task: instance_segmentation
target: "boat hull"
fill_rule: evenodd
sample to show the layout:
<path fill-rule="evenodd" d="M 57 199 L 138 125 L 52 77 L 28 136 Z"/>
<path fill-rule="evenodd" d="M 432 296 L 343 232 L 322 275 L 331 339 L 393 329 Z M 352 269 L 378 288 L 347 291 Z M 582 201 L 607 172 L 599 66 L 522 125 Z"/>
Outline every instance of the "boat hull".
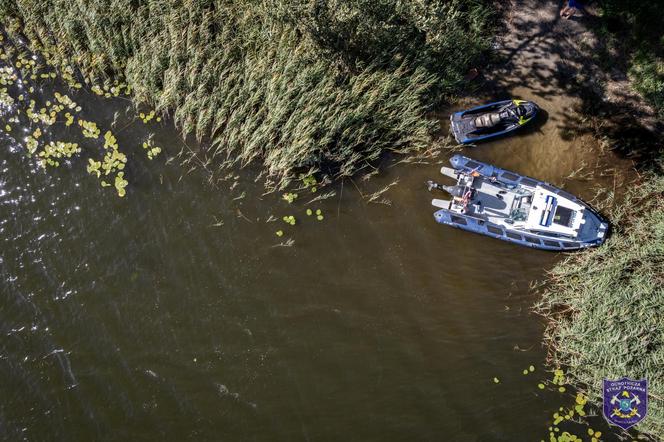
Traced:
<path fill-rule="evenodd" d="M 508 242 L 536 249 L 552 251 L 570 251 L 588 248 L 600 245 L 603 241 L 597 240 L 593 242 L 583 242 L 562 240 L 558 238 L 547 238 L 545 239 L 524 233 L 517 233 L 504 229 L 500 226 L 476 218 L 464 216 L 446 209 L 440 209 L 434 213 L 434 218 L 437 223 L 502 240 Z"/>

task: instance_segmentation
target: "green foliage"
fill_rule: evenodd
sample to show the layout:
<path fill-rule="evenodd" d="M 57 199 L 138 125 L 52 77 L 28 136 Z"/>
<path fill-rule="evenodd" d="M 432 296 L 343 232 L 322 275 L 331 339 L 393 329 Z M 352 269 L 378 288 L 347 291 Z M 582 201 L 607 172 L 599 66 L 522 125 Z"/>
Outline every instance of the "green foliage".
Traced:
<path fill-rule="evenodd" d="M 615 209 L 612 217 L 616 230 L 602 247 L 570 256 L 551 271 L 550 281 L 536 310 L 550 321 L 546 334 L 555 360 L 568 368 L 566 375 L 571 382 L 586 387 L 589 398 L 601 404 L 602 379 L 626 376 L 638 379 L 647 378 L 651 389 L 648 418 L 638 425 L 639 430 L 654 435 L 664 434 L 664 374 L 661 367 L 664 356 L 664 329 L 661 319 L 664 315 L 664 213 L 661 209 L 664 203 L 664 177 L 656 177 L 635 189 L 622 204 Z"/>
<path fill-rule="evenodd" d="M 184 133 L 212 139 L 210 150 L 220 165 L 243 164 L 261 158 L 273 181 L 285 186 L 296 171 L 330 165 L 342 175 L 349 175 L 387 150 L 406 151 L 426 146 L 436 125 L 425 118 L 427 110 L 444 94 L 459 86 L 467 68 L 488 45 L 489 1 L 410 1 L 267 0 L 257 1 L 94 0 L 85 2 L 64 0 L 16 0 L 0 7 L 0 19 L 7 23 L 19 20 L 30 43 L 64 69 L 74 62 L 89 85 L 115 82 L 116 91 L 126 83 L 138 101 L 147 103 L 158 112 L 169 110 Z M 96 93 L 114 94 L 113 88 L 98 89 Z"/>
<path fill-rule="evenodd" d="M 661 21 L 664 16 L 664 3 L 655 1 L 645 2 L 627 2 L 620 0 L 606 0 L 601 3 L 602 18 L 601 25 L 602 33 L 613 40 L 613 44 L 622 46 L 632 57 L 630 63 L 629 73 L 635 87 L 650 104 L 654 106 L 662 117 L 664 117 L 664 28 Z"/>
<path fill-rule="evenodd" d="M 629 74 L 633 82 L 634 86 L 641 94 L 648 101 L 658 110 L 660 116 L 664 119 L 664 58 L 654 58 L 649 54 L 641 53 L 635 57 L 634 61 L 629 71 Z"/>
<path fill-rule="evenodd" d="M 63 123 L 65 128 L 71 126 L 76 118 L 72 113 L 80 113 L 83 109 L 69 96 L 54 89 L 55 85 L 47 84 L 59 77 L 53 69 L 52 57 L 46 55 L 43 59 L 27 50 L 23 44 L 0 34 L 0 85 L 8 87 L 0 87 L 0 103 L 3 107 L 4 118 L 7 123 L 15 123 L 26 131 L 33 130 L 24 140 L 12 134 L 12 125 L 6 124 L 4 129 L 19 143 L 25 142 L 25 152 L 28 157 L 36 157 L 36 162 L 45 169 L 49 167 L 58 168 L 65 159 L 67 164 L 82 152 L 82 147 L 76 142 L 69 142 L 53 139 L 53 127 Z M 120 197 L 125 195 L 128 181 L 124 179 L 124 170 L 127 160 L 126 155 L 120 151 L 116 138 L 111 131 L 106 131 L 103 138 L 104 162 L 88 158 L 87 171 L 99 179 L 103 188 L 112 185 L 101 178 L 116 173 L 114 184 Z M 97 141 L 100 137 L 101 131 L 96 122 L 83 119 L 79 115 L 77 119 L 82 137 Z M 72 77 L 73 70 L 68 65 L 61 73 L 60 79 L 72 89 L 79 89 L 83 86 Z M 92 87 L 100 91 L 99 95 L 109 97 L 120 95 L 119 85 L 110 87 Z M 20 29 L 20 24 L 12 20 L 6 29 L 13 35 Z M 151 159 L 162 150 L 158 147 L 151 146 L 147 156 Z M 45 106 L 38 109 L 37 100 Z M 149 120 L 155 116 L 152 112 Z"/>
<path fill-rule="evenodd" d="M 282 195 L 282 199 L 286 201 L 290 204 L 294 202 L 293 201 L 299 196 L 295 193 L 290 192 Z"/>
<path fill-rule="evenodd" d="M 294 216 L 290 215 L 287 215 L 282 218 L 284 222 L 288 223 L 286 224 L 294 225 L 296 224 L 296 220 Z"/>

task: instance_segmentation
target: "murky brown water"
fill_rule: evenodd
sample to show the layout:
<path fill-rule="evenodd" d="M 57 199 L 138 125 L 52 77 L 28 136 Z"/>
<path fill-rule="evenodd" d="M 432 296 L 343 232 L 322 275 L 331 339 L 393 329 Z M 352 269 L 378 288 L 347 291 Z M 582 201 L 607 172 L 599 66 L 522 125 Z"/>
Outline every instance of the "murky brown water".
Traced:
<path fill-rule="evenodd" d="M 337 196 L 318 204 L 326 216 L 321 223 L 305 216 L 305 194 L 291 207 L 276 195 L 260 196 L 263 188 L 249 180 L 233 191 L 208 187 L 204 174 L 196 171 L 182 178 L 182 167 L 144 160 L 141 152 L 129 155 L 130 192 L 123 200 L 99 186 L 79 165 L 42 173 L 6 135 L 1 140 L 0 211 L 1 334 L 0 421 L 5 439 L 58 440 L 124 439 L 203 440 L 537 440 L 547 437 L 551 413 L 573 402 L 572 396 L 536 389 L 543 378 L 542 323 L 528 311 L 535 298 L 527 289 L 560 255 L 523 248 L 435 224 L 424 180 L 438 177 L 438 165 L 396 165 L 367 183 L 345 181 L 336 185 Z M 596 162 L 596 152 L 583 146 L 588 140 L 562 141 L 554 124 L 559 110 L 546 106 L 548 123 L 518 136 L 465 150 L 465 154 L 560 184 L 589 199 L 593 185 L 613 183 L 613 176 L 583 181 L 565 179 L 580 161 Z M 102 127 L 124 103 L 79 98 Z M 164 125 L 154 138 L 171 156 L 182 144 L 172 129 Z M 392 205 L 366 203 L 359 193 L 371 193 L 398 178 L 400 183 L 385 194 Z M 121 147 L 145 136 L 144 127 L 134 124 L 117 136 Z M 265 222 L 268 216 L 297 215 L 298 226 Z M 296 241 L 293 247 L 275 247 L 279 228 Z M 524 377 L 522 370 L 532 364 L 538 371 Z M 602 161 L 628 166 L 605 156 Z M 245 199 L 232 200 L 245 190 Z M 251 179 L 252 170 L 240 174 Z"/>

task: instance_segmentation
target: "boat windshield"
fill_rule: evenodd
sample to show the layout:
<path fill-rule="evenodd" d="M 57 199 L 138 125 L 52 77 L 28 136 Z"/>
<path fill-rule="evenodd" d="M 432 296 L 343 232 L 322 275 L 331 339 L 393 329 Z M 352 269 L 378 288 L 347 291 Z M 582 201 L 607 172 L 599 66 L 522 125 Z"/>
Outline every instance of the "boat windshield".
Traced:
<path fill-rule="evenodd" d="M 532 200 L 532 196 L 529 192 L 524 195 L 515 198 L 509 215 L 509 219 L 513 221 L 525 221 L 527 218 L 530 211 Z"/>
<path fill-rule="evenodd" d="M 571 227 L 573 225 L 574 215 L 574 210 L 559 205 L 557 206 L 553 220 L 554 223 L 567 227 Z"/>

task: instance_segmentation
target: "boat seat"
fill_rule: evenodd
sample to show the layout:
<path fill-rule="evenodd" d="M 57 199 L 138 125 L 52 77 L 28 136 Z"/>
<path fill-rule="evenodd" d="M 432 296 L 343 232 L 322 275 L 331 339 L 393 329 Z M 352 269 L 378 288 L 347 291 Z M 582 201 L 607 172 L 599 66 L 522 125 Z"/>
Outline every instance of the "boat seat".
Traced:
<path fill-rule="evenodd" d="M 487 128 L 492 127 L 498 124 L 501 120 L 500 114 L 496 112 L 497 113 L 491 113 L 482 115 L 476 118 L 475 119 L 475 126 L 478 128 Z"/>

